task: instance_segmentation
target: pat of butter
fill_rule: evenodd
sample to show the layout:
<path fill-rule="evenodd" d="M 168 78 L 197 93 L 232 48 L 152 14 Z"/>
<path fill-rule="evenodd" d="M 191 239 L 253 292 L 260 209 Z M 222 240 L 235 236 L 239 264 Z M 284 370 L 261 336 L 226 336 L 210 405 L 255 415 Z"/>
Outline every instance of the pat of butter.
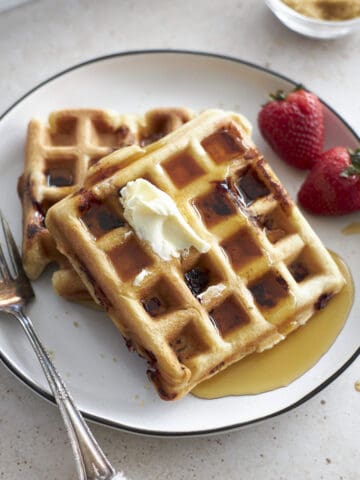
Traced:
<path fill-rule="evenodd" d="M 189 250 L 192 246 L 202 253 L 207 252 L 210 248 L 210 244 L 200 238 L 186 222 L 181 214 L 172 198 L 146 180 L 142 179 L 138 179 L 129 183 L 121 189 L 120 201 L 124 209 L 124 216 L 139 238 L 149 243 L 155 253 L 165 260 L 169 260 L 172 257 L 178 257 L 182 251 Z"/>

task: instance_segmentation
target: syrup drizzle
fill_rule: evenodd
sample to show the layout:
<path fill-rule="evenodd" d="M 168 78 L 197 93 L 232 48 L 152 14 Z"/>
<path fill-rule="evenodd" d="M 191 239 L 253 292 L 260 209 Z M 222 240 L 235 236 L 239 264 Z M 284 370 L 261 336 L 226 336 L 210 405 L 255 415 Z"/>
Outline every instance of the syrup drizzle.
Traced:
<path fill-rule="evenodd" d="M 192 392 L 195 396 L 208 399 L 236 395 L 242 395 L 257 394 L 276 389 L 287 385 L 302 375 L 317 363 L 321 356 L 325 354 L 335 340 L 345 323 L 353 303 L 354 295 L 354 287 L 351 275 L 345 263 L 335 253 L 330 252 L 346 280 L 346 284 L 341 291 L 331 300 L 326 308 L 314 314 L 307 324 L 290 334 L 285 341 L 281 342 L 273 348 L 262 353 L 255 353 L 234 364 L 218 374 L 196 386 Z"/>
<path fill-rule="evenodd" d="M 342 229 L 341 232 L 345 235 L 347 235 L 360 234 L 360 222 L 355 222 L 351 223 Z"/>

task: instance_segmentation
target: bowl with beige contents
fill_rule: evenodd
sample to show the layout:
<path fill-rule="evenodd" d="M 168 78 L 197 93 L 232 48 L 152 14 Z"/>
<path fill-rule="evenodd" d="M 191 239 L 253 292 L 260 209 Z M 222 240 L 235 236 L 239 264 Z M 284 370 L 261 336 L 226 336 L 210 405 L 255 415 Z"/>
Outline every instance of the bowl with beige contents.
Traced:
<path fill-rule="evenodd" d="M 340 37 L 354 32 L 360 28 L 360 0 L 265 0 L 266 4 L 280 21 L 290 29 L 296 32 L 309 37 L 321 39 L 328 39 Z"/>

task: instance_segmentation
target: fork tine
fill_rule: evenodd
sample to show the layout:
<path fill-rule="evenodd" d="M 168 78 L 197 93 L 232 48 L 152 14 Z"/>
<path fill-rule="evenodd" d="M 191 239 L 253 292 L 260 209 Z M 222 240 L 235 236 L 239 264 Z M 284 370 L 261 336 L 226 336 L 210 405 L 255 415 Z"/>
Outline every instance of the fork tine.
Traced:
<path fill-rule="evenodd" d="M 23 274 L 22 260 L 17 247 L 9 226 L 0 209 L 0 217 L 3 230 L 8 250 L 9 255 L 13 269 L 16 275 Z M 2 253 L 3 258 L 1 258 L 1 252 L 0 257 L 1 262 L 6 261 Z M 10 272 L 6 266 L 8 273 Z M 1 244 L 0 247 L 1 250 Z"/>
<path fill-rule="evenodd" d="M 22 261 L 21 257 L 12 234 L 9 226 L 0 209 L 0 218 L 6 242 L 9 255 L 15 275 L 14 279 L 17 283 L 17 291 L 24 301 L 28 301 L 35 296 L 31 283 L 26 274 L 23 268 Z M 9 271 L 6 262 L 5 264 L 8 272 Z M 9 279 L 11 276 L 9 272 Z"/>
<path fill-rule="evenodd" d="M 6 259 L 4 255 L 2 247 L 0 242 L 0 279 L 4 280 L 8 280 L 10 277 L 10 273 L 8 268 Z"/>

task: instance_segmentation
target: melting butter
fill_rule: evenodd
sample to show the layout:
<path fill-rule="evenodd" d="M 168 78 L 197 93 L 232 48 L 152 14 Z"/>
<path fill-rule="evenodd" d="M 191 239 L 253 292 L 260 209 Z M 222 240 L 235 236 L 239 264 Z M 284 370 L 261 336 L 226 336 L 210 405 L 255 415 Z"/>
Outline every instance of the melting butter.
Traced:
<path fill-rule="evenodd" d="M 179 257 L 181 252 L 189 250 L 193 245 L 199 252 L 204 253 L 210 249 L 210 244 L 200 238 L 192 228 L 188 225 L 170 196 L 144 179 L 139 179 L 129 182 L 126 186 L 122 188 L 120 195 L 120 201 L 124 209 L 124 216 L 139 238 L 149 243 L 155 253 L 165 260 L 170 260 L 171 257 Z"/>

